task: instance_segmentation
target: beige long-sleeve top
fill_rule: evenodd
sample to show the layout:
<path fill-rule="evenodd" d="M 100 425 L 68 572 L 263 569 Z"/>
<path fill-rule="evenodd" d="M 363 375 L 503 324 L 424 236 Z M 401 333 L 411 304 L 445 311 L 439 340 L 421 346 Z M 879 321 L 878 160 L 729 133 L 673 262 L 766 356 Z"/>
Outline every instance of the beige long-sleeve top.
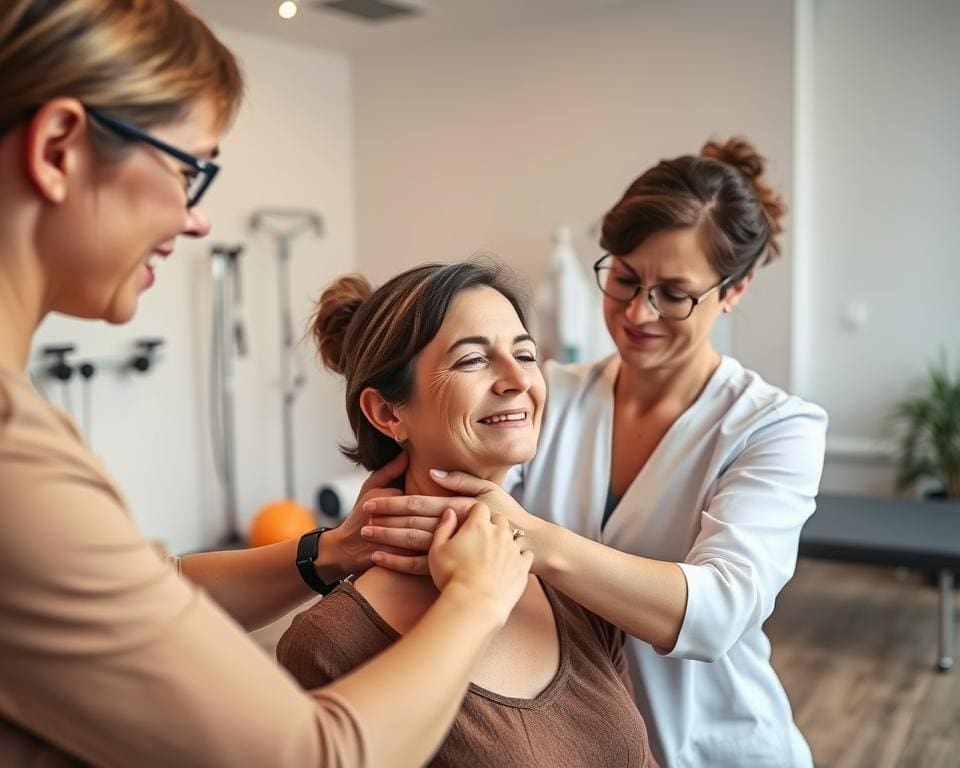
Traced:
<path fill-rule="evenodd" d="M 348 703 L 332 693 L 302 691 L 206 594 L 178 575 L 137 532 L 126 511 L 122 497 L 83 444 L 73 424 L 36 393 L 22 374 L 0 368 L 0 766 L 65 766 L 79 761 L 100 766 L 365 766 L 365 737 Z"/>

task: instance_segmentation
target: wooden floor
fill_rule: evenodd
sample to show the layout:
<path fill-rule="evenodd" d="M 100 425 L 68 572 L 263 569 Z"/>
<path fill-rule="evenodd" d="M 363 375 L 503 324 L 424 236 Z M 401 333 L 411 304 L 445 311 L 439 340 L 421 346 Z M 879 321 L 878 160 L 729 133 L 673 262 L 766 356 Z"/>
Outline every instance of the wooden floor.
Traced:
<path fill-rule="evenodd" d="M 960 768 L 960 660 L 953 671 L 945 674 L 933 671 L 937 656 L 939 601 L 937 589 L 924 585 L 918 574 L 898 573 L 890 569 L 801 560 L 795 577 L 781 595 L 773 617 L 765 626 L 773 644 L 773 662 L 793 704 L 795 719 L 811 746 L 817 765 L 831 768 Z"/>

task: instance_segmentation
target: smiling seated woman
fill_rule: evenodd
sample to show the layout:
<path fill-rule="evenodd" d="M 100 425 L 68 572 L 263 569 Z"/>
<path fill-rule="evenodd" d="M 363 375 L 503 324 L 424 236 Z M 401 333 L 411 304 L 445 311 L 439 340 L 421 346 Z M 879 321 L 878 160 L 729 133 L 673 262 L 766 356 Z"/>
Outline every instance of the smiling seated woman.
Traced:
<path fill-rule="evenodd" d="M 464 470 L 499 483 L 511 467 L 535 455 L 546 393 L 518 290 L 503 268 L 489 263 L 467 263 L 421 266 L 402 273 L 375 291 L 362 277 L 345 276 L 326 289 L 319 302 L 312 329 L 325 365 L 346 378 L 347 411 L 357 444 L 343 453 L 373 470 L 406 449 L 410 459 L 403 489 L 408 494 L 446 494 L 430 477 L 430 469 Z M 494 765 L 499 766 L 653 766 L 645 726 L 631 698 L 623 651 L 624 633 L 531 576 L 527 588 L 506 624 L 477 665 L 462 710 L 430 766 Z M 403 636 L 439 595 L 430 578 L 406 575 L 375 566 L 298 616 L 278 644 L 278 660 L 306 687 L 322 686 L 362 664 Z M 404 728 L 403 712 L 397 712 L 396 728 Z"/>

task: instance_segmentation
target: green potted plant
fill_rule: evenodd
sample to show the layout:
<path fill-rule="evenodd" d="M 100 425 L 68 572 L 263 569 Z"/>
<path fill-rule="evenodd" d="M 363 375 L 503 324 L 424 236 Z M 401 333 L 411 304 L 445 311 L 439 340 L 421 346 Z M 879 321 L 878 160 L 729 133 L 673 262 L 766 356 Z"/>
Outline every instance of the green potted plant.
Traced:
<path fill-rule="evenodd" d="M 921 387 L 917 393 L 896 403 L 893 410 L 893 419 L 901 429 L 897 454 L 897 489 L 902 490 L 912 488 L 920 480 L 932 480 L 939 484 L 947 499 L 960 499 L 960 371 L 950 374 L 945 354 L 941 354 L 940 361 L 930 367 Z"/>

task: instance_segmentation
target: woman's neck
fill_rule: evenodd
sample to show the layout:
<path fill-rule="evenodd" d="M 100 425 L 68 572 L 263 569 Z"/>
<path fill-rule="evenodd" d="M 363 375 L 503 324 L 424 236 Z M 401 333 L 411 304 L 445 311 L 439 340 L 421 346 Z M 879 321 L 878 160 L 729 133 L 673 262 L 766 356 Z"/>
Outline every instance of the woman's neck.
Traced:
<path fill-rule="evenodd" d="M 390 625 L 403 634 L 411 628 L 434 602 L 439 594 L 431 578 L 403 574 L 374 565 L 357 579 L 356 587 Z M 426 466 L 415 454 L 411 454 L 405 479 L 405 493 L 411 495 L 454 496 L 455 494 L 435 483 L 429 473 L 431 469 L 444 467 Z M 470 472 L 488 480 L 502 484 L 508 468 L 485 472 L 475 468 Z"/>
<path fill-rule="evenodd" d="M 43 316 L 41 305 L 42 290 L 36 277 L 30 274 L 31 270 L 25 268 L 23 260 L 10 251 L 0 251 L 0 367 L 21 372 L 26 370 L 33 336 Z"/>
<path fill-rule="evenodd" d="M 435 483 L 430 474 L 430 469 L 440 469 L 453 470 L 457 468 L 446 466 L 428 465 L 411 452 L 405 479 L 405 493 L 409 495 L 427 495 L 441 497 L 449 497 L 458 495 Z M 509 467 L 500 467 L 487 469 L 473 468 L 464 470 L 482 479 L 502 485 Z"/>
<path fill-rule="evenodd" d="M 17 192 L 2 184 L 8 179 L 0 178 L 0 200 L 5 200 L 0 215 L 0 366 L 14 371 L 25 371 L 34 334 L 44 316 L 44 281 L 39 259 L 32 237 L 41 228 L 36 215 L 25 206 L 17 207 Z M 9 148 L 5 146 L 0 158 L 0 174 L 7 171 Z"/>
<path fill-rule="evenodd" d="M 615 387 L 615 398 L 618 406 L 625 406 L 641 415 L 662 406 L 684 410 L 695 401 L 719 365 L 721 357 L 707 344 L 701 351 L 673 366 L 641 371 L 632 369 L 622 360 Z"/>

